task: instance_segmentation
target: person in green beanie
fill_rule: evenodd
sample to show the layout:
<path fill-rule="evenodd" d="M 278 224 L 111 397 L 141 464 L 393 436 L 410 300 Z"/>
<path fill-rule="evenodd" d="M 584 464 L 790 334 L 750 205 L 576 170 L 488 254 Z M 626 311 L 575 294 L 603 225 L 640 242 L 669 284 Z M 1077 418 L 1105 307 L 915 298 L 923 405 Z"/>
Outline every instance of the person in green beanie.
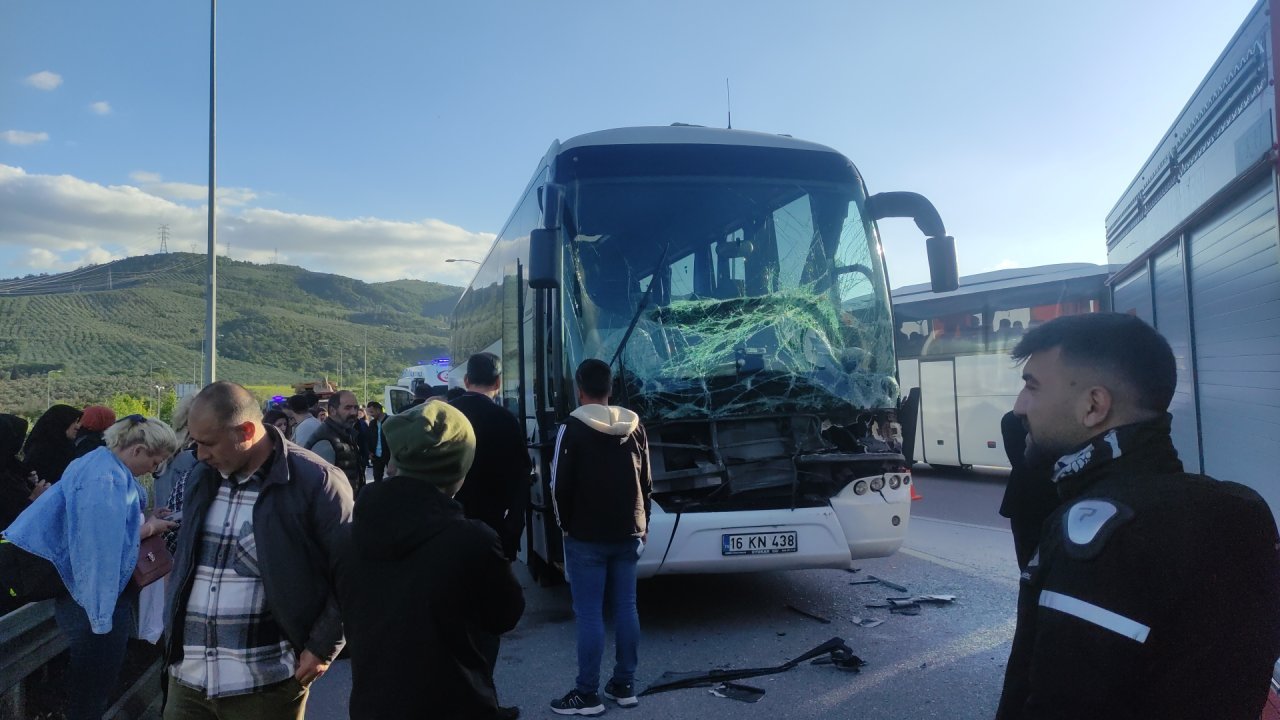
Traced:
<path fill-rule="evenodd" d="M 450 718 L 516 718 L 520 710 L 498 706 L 493 674 L 500 635 L 514 628 L 524 610 L 524 597 L 495 532 L 481 521 L 465 519 L 462 506 L 452 498 L 463 484 L 475 457 L 475 433 L 466 416 L 446 403 L 430 401 L 386 418 L 382 429 L 390 455 L 392 476 L 366 487 L 356 501 L 354 519 L 341 543 L 337 572 L 338 597 L 351 659 L 352 683 L 349 712 L 353 720 L 431 717 Z"/>

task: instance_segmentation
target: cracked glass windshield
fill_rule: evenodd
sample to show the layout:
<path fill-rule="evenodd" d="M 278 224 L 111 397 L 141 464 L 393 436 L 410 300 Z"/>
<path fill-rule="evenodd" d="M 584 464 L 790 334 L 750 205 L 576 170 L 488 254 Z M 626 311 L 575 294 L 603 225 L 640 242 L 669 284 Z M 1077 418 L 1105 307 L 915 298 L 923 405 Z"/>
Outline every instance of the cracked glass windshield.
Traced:
<path fill-rule="evenodd" d="M 759 175 L 583 178 L 568 185 L 566 316 L 569 321 L 569 362 L 596 356 L 616 363 L 625 379 L 622 399 L 649 418 L 668 419 L 790 412 L 820 412 L 836 420 L 855 416 L 859 410 L 894 406 L 897 399 L 889 305 L 878 243 L 862 216 L 862 188 L 850 168 L 847 181 Z"/>

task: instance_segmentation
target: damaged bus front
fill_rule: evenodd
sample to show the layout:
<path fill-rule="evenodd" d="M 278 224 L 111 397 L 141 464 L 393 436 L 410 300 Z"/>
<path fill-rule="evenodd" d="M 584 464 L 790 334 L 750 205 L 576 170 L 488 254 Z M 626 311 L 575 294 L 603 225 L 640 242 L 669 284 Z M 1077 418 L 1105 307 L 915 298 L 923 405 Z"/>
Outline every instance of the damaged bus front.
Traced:
<path fill-rule="evenodd" d="M 735 571 L 848 566 L 852 558 L 887 556 L 900 547 L 908 527 L 911 483 L 896 422 L 899 398 L 888 287 L 875 220 L 887 216 L 912 216 L 930 237 L 930 255 L 941 287 L 954 277 L 954 248 L 927 199 L 904 192 L 869 197 L 853 164 L 829 148 L 780 136 L 679 126 L 603 131 L 554 145 L 529 188 L 541 211 L 541 226 L 529 231 L 527 256 L 515 237 L 510 252 L 522 322 L 506 334 L 521 344 L 521 390 L 507 395 L 522 406 L 539 469 L 531 494 L 527 559 L 536 571 L 561 560 L 560 537 L 550 508 L 549 445 L 557 423 L 574 409 L 573 370 L 585 357 L 604 358 L 616 369 L 613 402 L 636 410 L 648 428 L 654 487 L 649 540 L 640 563 L 640 574 Z"/>

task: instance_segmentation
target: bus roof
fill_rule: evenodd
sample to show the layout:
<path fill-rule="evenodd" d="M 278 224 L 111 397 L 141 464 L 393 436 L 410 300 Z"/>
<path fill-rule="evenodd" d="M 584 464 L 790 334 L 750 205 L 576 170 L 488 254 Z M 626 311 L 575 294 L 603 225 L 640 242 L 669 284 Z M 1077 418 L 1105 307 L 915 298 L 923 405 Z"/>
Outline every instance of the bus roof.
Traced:
<path fill-rule="evenodd" d="M 1103 288 L 1111 270 L 1109 266 L 1086 263 L 1064 263 L 1025 268 L 1006 269 L 960 277 L 958 290 L 942 293 L 933 293 L 928 283 L 905 286 L 893 290 L 891 296 L 895 308 L 909 309 L 910 316 L 926 314 L 942 314 L 954 308 L 962 308 L 981 304 L 990 296 L 1005 297 L 1015 290 L 1049 284 L 1067 283 L 1084 291 Z"/>
<path fill-rule="evenodd" d="M 830 147 L 786 136 L 753 131 L 704 127 L 700 126 L 676 124 L 669 126 L 657 126 L 618 128 L 587 133 L 570 138 L 559 146 L 559 152 L 583 147 L 617 145 L 672 144 L 733 145 L 803 150 L 841 154 Z"/>

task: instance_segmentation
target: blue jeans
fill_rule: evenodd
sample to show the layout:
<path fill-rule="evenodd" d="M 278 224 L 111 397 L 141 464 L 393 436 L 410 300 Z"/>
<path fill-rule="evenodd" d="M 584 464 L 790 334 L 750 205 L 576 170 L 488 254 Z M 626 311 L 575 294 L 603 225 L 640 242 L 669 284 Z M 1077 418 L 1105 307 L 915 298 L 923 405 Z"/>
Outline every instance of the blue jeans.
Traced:
<path fill-rule="evenodd" d="M 566 572 L 570 583 L 577 634 L 578 673 L 575 688 L 582 693 L 596 692 L 599 687 L 600 666 L 604 648 L 604 608 L 607 600 L 614 619 L 616 662 L 612 679 L 621 682 L 633 682 L 637 666 L 640 630 L 636 599 L 636 565 L 644 544 L 639 538 L 618 542 L 600 543 L 579 541 L 566 536 L 564 542 Z"/>
<path fill-rule="evenodd" d="M 127 648 L 127 642 L 132 633 L 134 624 L 133 609 L 129 594 L 125 591 L 118 600 L 113 614 L 111 631 L 101 635 L 92 633 L 86 611 L 67 594 L 55 600 L 55 621 L 69 643 L 69 661 L 64 678 L 67 702 L 66 713 L 67 720 L 101 720 L 122 668 Z"/>

